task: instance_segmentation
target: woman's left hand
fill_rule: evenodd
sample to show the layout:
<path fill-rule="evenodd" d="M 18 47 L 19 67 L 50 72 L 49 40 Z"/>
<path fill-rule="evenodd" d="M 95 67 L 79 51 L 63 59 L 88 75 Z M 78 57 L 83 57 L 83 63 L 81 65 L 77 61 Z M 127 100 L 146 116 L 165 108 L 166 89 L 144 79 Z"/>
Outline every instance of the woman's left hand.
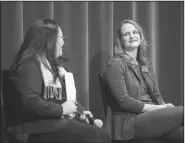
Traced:
<path fill-rule="evenodd" d="M 84 121 L 89 124 L 89 120 L 88 120 L 87 116 L 93 117 L 92 113 L 89 111 L 83 111 L 83 112 L 80 117 L 80 120 Z"/>
<path fill-rule="evenodd" d="M 166 105 L 166 109 L 168 107 L 176 107 L 171 103 L 167 103 L 163 102 L 162 105 Z"/>
<path fill-rule="evenodd" d="M 166 107 L 176 107 L 171 103 L 166 103 L 166 105 L 165 103 Z"/>

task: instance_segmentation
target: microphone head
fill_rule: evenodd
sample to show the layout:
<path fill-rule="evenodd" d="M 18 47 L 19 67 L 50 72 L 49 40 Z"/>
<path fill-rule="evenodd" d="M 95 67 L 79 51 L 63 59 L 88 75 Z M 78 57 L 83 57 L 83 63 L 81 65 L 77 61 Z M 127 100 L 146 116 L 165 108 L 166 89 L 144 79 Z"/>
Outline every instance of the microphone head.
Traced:
<path fill-rule="evenodd" d="M 100 128 L 102 128 L 103 124 L 103 122 L 99 119 L 95 119 L 93 124 L 97 127 Z"/>

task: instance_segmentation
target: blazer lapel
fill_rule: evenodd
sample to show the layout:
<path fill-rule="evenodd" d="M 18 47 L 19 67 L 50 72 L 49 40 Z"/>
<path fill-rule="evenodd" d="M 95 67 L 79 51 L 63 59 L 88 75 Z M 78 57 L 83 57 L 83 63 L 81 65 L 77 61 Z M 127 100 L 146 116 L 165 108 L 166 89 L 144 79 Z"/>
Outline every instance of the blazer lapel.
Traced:
<path fill-rule="evenodd" d="M 139 75 L 136 69 L 135 70 L 135 65 L 131 63 L 132 61 L 133 60 L 128 57 L 130 56 L 125 55 L 121 55 L 125 60 L 127 64 L 131 69 L 138 79 L 140 83 L 141 82 L 139 76 Z"/>
<path fill-rule="evenodd" d="M 140 83 L 141 82 L 139 76 L 139 75 L 136 69 L 134 68 L 136 67 L 127 61 L 128 65 L 132 70 L 138 79 Z"/>
<path fill-rule="evenodd" d="M 152 89 L 153 80 L 152 79 L 150 76 L 149 70 L 148 70 L 147 66 L 141 66 L 141 72 L 146 83 L 146 84 L 149 89 Z"/>
<path fill-rule="evenodd" d="M 141 72 L 145 81 L 148 88 L 149 94 L 152 99 L 158 103 L 157 99 L 153 96 L 153 78 L 152 78 L 149 70 L 147 66 L 142 66 L 141 68 Z"/>

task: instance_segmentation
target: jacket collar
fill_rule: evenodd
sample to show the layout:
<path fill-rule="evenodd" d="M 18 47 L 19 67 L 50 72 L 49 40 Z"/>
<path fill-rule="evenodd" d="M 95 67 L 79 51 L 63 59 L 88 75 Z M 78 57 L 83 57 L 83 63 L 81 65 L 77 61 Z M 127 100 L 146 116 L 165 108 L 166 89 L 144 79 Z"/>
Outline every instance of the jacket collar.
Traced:
<path fill-rule="evenodd" d="M 120 56 L 124 58 L 129 67 L 135 72 L 136 72 L 136 75 L 137 73 L 137 71 L 135 69 L 135 67 L 139 64 L 136 60 L 135 62 L 134 59 L 125 52 L 124 53 L 120 55 Z M 141 70 L 142 74 L 145 73 L 149 74 L 149 69 L 147 65 L 140 65 Z"/>
<path fill-rule="evenodd" d="M 141 74 L 142 74 L 147 86 L 152 99 L 154 99 L 154 101 L 160 103 L 157 98 L 152 94 L 154 94 L 153 91 L 154 86 L 153 83 L 154 85 L 154 80 L 151 75 L 149 65 L 140 65 L 141 70 Z M 136 67 L 136 64 L 133 63 L 137 63 L 132 61 L 133 60 L 128 54 L 124 53 L 120 55 L 124 60 L 127 64 L 129 68 L 130 67 L 131 68 L 133 72 L 136 76 L 138 78 L 139 82 L 141 82 L 139 76 L 139 75 L 135 67 Z"/>
<path fill-rule="evenodd" d="M 126 53 L 125 52 L 119 56 L 123 57 L 128 66 L 129 66 L 140 82 L 140 80 L 139 75 L 136 69 L 136 65 L 137 67 L 139 64 L 139 63 L 134 61 L 132 57 L 131 57 Z M 140 65 L 140 67 L 139 67 L 141 70 L 141 72 L 145 81 L 147 86 L 150 88 L 152 88 L 151 86 L 153 81 L 151 75 L 150 77 L 150 72 L 148 66 L 146 65 Z"/>
<path fill-rule="evenodd" d="M 137 71 L 135 67 L 138 66 L 139 63 L 136 61 L 135 62 L 131 56 L 129 56 L 125 51 L 124 53 L 120 55 L 125 61 L 127 64 L 132 70 L 140 82 L 138 71 L 137 73 Z"/>

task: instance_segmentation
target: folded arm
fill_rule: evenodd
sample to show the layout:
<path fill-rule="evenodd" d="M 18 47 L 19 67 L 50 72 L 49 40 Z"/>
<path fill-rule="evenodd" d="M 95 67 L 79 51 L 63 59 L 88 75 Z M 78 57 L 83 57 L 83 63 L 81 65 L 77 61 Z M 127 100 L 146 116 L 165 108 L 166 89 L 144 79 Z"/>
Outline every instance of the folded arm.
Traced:
<path fill-rule="evenodd" d="M 115 60 L 109 65 L 108 69 L 105 74 L 105 80 L 107 83 L 108 87 L 111 90 L 112 94 L 115 98 L 120 107 L 121 108 L 129 112 L 136 113 L 141 113 L 143 109 L 144 105 L 145 104 L 141 101 L 137 100 L 132 97 L 130 97 L 127 90 L 125 81 L 124 72 L 125 68 L 121 60 Z"/>

